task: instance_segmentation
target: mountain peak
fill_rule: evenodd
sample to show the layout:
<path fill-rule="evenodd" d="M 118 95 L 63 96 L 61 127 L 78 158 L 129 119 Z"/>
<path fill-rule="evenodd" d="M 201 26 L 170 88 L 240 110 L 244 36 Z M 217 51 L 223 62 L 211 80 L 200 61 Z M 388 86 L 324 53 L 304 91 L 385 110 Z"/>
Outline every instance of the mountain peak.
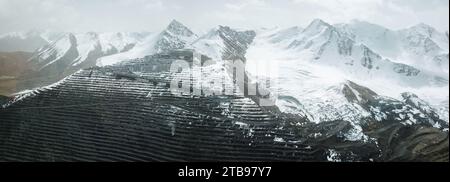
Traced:
<path fill-rule="evenodd" d="M 185 26 L 183 24 L 175 19 L 174 19 L 170 22 L 169 27 L 172 26 Z"/>
<path fill-rule="evenodd" d="M 218 27 L 218 31 L 229 31 L 232 29 L 228 26 L 224 26 L 220 25 Z"/>
<path fill-rule="evenodd" d="M 171 22 L 166 29 L 168 31 L 175 34 L 184 36 L 189 37 L 195 34 L 188 28 L 184 25 L 175 19 L 171 21 Z"/>
<path fill-rule="evenodd" d="M 412 27 L 413 28 L 422 28 L 431 29 L 435 29 L 429 25 L 422 22 L 423 23 L 418 23 L 418 24 Z"/>
<path fill-rule="evenodd" d="M 431 34 L 434 32 L 436 32 L 436 30 L 431 26 L 427 24 L 423 23 L 420 23 L 416 25 L 411 27 L 410 29 L 415 30 L 422 33 Z"/>
<path fill-rule="evenodd" d="M 320 25 L 325 26 L 332 26 L 321 19 L 315 19 L 311 22 L 310 26 L 316 26 Z"/>
<path fill-rule="evenodd" d="M 408 30 L 412 31 L 413 32 L 418 33 L 425 36 L 429 38 L 433 37 L 434 35 L 438 33 L 438 31 L 436 29 L 429 25 L 424 23 L 420 23 L 416 25 L 409 28 Z"/>
<path fill-rule="evenodd" d="M 324 21 L 320 19 L 315 19 L 307 26 L 308 27 L 304 29 L 307 30 L 314 30 L 321 29 L 323 27 L 332 28 L 332 26 Z"/>
<path fill-rule="evenodd" d="M 320 32 L 325 29 L 328 30 L 333 29 L 335 28 L 331 25 L 327 23 L 320 19 L 314 19 L 303 31 L 303 33 L 310 34 L 315 34 Z"/>

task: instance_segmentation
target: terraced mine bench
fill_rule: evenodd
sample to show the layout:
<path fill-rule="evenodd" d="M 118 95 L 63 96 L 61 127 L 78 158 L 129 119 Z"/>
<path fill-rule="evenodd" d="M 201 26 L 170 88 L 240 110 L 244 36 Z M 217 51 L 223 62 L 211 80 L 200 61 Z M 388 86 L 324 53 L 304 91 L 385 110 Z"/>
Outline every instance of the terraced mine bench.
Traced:
<path fill-rule="evenodd" d="M 342 136 L 351 129 L 350 124 L 344 121 L 333 121 L 316 124 L 298 116 L 281 113 L 277 110 L 261 107 L 253 100 L 240 94 L 224 96 L 203 96 L 177 95 L 172 94 L 168 84 L 174 75 L 166 70 L 153 70 L 139 75 L 132 71 L 133 61 L 125 64 L 107 67 L 95 67 L 83 70 L 50 87 L 40 89 L 15 98 L 0 109 L 0 161 L 7 161 L 329 161 L 331 152 L 338 152 L 340 161 L 365 161 L 390 159 L 392 155 L 383 151 L 390 151 L 395 143 L 387 143 L 381 146 L 377 141 L 348 141 Z M 448 135 L 430 131 L 434 139 L 438 138 L 440 142 L 429 154 L 439 154 L 436 160 L 448 160 Z M 131 71 L 129 76 L 116 77 L 125 70 Z M 151 57 L 144 61 L 161 61 L 159 57 Z M 415 133 L 417 128 L 404 129 Z M 421 160 L 413 156 L 407 160 Z M 401 138 L 392 142 L 405 142 Z M 404 138 L 416 136 L 405 134 Z M 385 132 L 377 131 L 381 136 Z M 393 138 L 386 137 L 387 142 Z"/>

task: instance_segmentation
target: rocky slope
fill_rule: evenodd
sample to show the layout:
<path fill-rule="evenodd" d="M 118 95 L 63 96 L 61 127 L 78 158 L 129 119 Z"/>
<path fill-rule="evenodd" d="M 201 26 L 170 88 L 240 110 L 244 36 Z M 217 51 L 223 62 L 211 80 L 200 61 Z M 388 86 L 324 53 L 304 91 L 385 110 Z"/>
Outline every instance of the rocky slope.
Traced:
<path fill-rule="evenodd" d="M 371 137 L 367 140 L 348 140 L 347 135 L 353 131 L 352 124 L 342 120 L 314 123 L 305 118 L 279 112 L 277 109 L 261 107 L 252 99 L 240 94 L 211 97 L 174 94 L 168 89 L 173 78 L 181 75 L 168 72 L 169 65 L 183 54 L 193 54 L 188 52 L 169 52 L 106 67 L 95 67 L 79 71 L 58 83 L 16 97 L 0 108 L 0 129 L 0 160 L 5 161 L 390 161 L 448 161 L 448 132 L 437 130 L 421 122 L 407 125 L 392 121 L 390 117 L 365 129 L 366 134 Z M 354 89 L 358 89 L 360 94 L 367 93 L 353 102 L 371 103 L 374 98 L 373 92 L 349 83 Z M 184 56 L 186 61 L 192 62 L 192 56 Z M 225 82 L 229 87 L 233 82 Z M 349 93 L 348 98 L 356 98 Z M 219 73 L 214 77 L 221 77 Z"/>
<path fill-rule="evenodd" d="M 245 61 L 245 57 L 246 51 L 252 42 L 256 35 L 255 31 L 237 31 L 225 26 L 220 26 L 212 30 L 208 33 L 197 40 L 192 45 L 195 50 L 208 56 L 216 60 L 241 60 Z"/>
<path fill-rule="evenodd" d="M 307 117 L 316 122 L 339 119 L 343 119 L 357 125 L 366 118 L 370 117 L 374 113 L 360 104 L 356 105 L 346 97 L 346 93 L 357 90 L 348 83 L 353 83 L 369 88 L 374 93 L 389 100 L 402 102 L 403 98 L 402 93 L 415 93 L 427 105 L 431 107 L 448 126 L 448 112 L 445 111 L 447 107 L 443 103 L 448 100 L 448 76 L 442 71 L 438 72 L 432 71 L 402 63 L 398 63 L 381 55 L 362 42 L 367 42 L 372 46 L 379 44 L 369 41 L 373 39 L 385 43 L 381 45 L 391 45 L 388 38 L 380 38 L 377 32 L 383 32 L 387 30 L 374 25 L 365 25 L 354 30 L 355 34 L 368 35 L 367 40 L 360 40 L 349 34 L 346 26 L 333 26 L 321 20 L 316 20 L 304 29 L 295 27 L 287 29 L 263 31 L 257 36 L 247 52 L 247 62 L 246 66 L 251 75 L 263 77 L 254 69 L 266 65 L 275 69 L 276 75 L 270 76 L 279 80 L 277 87 L 271 90 L 280 95 L 277 105 L 282 111 Z M 394 35 L 379 33 L 388 37 Z M 361 98 L 356 93 L 355 98 Z"/>
<path fill-rule="evenodd" d="M 87 68 L 95 65 L 98 58 L 127 51 L 133 48 L 138 41 L 144 37 L 144 34 L 132 33 L 101 33 L 89 32 L 76 34 L 72 33 L 62 33 L 53 41 L 41 47 L 35 52 L 30 60 L 27 64 L 31 69 L 26 75 L 22 75 L 21 79 L 25 81 L 19 85 L 20 89 L 30 89 L 53 83 L 69 75 L 82 68 Z"/>

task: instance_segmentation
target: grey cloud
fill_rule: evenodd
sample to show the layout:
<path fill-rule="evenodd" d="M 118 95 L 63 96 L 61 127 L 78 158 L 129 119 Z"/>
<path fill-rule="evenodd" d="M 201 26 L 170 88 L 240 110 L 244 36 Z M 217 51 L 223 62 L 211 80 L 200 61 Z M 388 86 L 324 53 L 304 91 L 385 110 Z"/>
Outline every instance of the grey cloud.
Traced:
<path fill-rule="evenodd" d="M 429 24 L 442 31 L 448 30 L 448 25 L 449 4 L 447 0 L 433 0 L 427 1 L 417 0 L 312 0 L 188 0 L 63 0 L 0 0 L 0 33 L 15 31 L 26 31 L 32 29 L 74 31 L 158 31 L 166 26 L 171 19 L 177 19 L 190 27 L 195 31 L 202 32 L 217 25 L 222 24 L 240 28 L 254 28 L 280 26 L 306 26 L 313 18 L 321 18 L 332 23 L 346 22 L 352 19 L 360 19 L 383 25 L 395 29 L 406 27 L 422 22 Z"/>

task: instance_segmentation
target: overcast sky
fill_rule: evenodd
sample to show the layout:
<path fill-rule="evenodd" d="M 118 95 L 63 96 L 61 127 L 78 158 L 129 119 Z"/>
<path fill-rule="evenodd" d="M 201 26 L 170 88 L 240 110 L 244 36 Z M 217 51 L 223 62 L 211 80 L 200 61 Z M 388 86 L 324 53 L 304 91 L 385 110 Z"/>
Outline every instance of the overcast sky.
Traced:
<path fill-rule="evenodd" d="M 73 31 L 81 32 L 90 31 L 158 31 L 164 28 L 172 19 L 176 19 L 183 23 L 197 32 L 203 32 L 217 25 L 227 25 L 238 28 L 282 27 L 295 26 L 306 26 L 315 18 L 320 18 L 330 23 L 336 23 L 347 22 L 353 19 L 363 20 L 382 25 L 392 29 L 398 29 L 408 27 L 421 22 L 431 25 L 441 31 L 447 31 L 449 26 L 449 0 L 443 0 L 0 0 L 0 33 L 15 31 L 40 30 Z"/>

